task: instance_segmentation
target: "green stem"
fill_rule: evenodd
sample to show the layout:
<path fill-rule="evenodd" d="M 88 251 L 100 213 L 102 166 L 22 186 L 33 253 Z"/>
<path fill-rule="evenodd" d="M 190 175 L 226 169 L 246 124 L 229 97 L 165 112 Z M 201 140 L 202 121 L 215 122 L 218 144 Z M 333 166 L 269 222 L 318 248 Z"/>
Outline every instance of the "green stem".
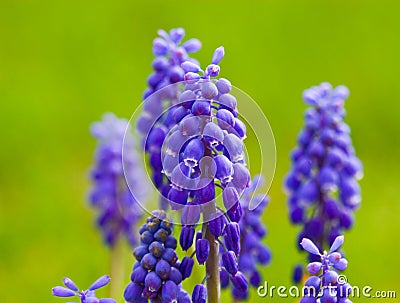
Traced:
<path fill-rule="evenodd" d="M 210 245 L 210 252 L 206 264 L 207 282 L 208 303 L 220 303 L 220 285 L 219 262 L 219 245 L 217 241 L 214 237 L 209 230 L 208 224 L 207 223 L 205 238 L 209 241 Z M 205 211 L 205 218 L 209 218 L 209 214 L 216 211 L 215 202 L 209 202 L 207 206 L 207 211 Z"/>
<path fill-rule="evenodd" d="M 111 251 L 111 276 L 112 280 L 110 284 L 110 298 L 117 298 L 121 297 L 122 289 L 124 285 L 125 274 L 124 267 L 124 247 L 122 239 L 118 239 Z"/>

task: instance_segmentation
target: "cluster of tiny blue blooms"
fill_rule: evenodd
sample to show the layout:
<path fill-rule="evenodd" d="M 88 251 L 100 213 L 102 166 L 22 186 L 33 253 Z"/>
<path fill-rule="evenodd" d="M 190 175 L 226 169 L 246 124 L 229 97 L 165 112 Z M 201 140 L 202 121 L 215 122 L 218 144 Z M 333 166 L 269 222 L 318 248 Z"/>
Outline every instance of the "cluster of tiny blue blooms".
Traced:
<path fill-rule="evenodd" d="M 99 212 L 97 220 L 98 225 L 102 231 L 105 243 L 113 248 L 119 237 L 124 237 L 132 245 L 137 244 L 137 239 L 135 227 L 142 214 L 142 210 L 139 203 L 144 203 L 149 192 L 149 186 L 146 182 L 145 173 L 141 163 L 140 157 L 136 151 L 136 142 L 130 131 L 127 120 L 117 118 L 113 113 L 108 113 L 103 116 L 102 121 L 94 123 L 91 127 L 91 133 L 98 141 L 95 157 L 95 163 L 91 171 L 91 177 L 93 184 L 89 198 L 92 206 L 96 208 Z M 124 157 L 122 157 L 122 152 L 124 146 Z M 131 189 L 127 186 L 132 184 Z"/>
<path fill-rule="evenodd" d="M 240 199 L 240 203 L 243 211 L 242 217 L 239 223 L 240 233 L 240 240 L 242 246 L 238 260 L 238 269 L 248 277 L 250 284 L 254 287 L 258 287 L 262 281 L 262 277 L 257 265 L 266 266 L 271 262 L 271 250 L 262 242 L 267 233 L 266 227 L 262 221 L 262 216 L 269 201 L 269 197 L 264 194 L 255 194 L 255 191 L 264 184 L 264 179 L 261 175 L 257 175 L 251 180 L 249 188 L 245 189 Z M 221 260 L 220 280 L 222 288 L 227 288 L 230 284 L 229 278 L 231 274 L 235 274 L 235 271 L 231 271 L 233 259 L 228 259 L 228 253 L 223 252 Z M 244 292 L 237 288 L 233 285 L 232 293 L 235 298 L 239 300 L 245 300 L 248 296 L 248 292 Z M 223 246 L 220 251 L 223 251 Z"/>
<path fill-rule="evenodd" d="M 243 141 L 246 131 L 244 124 L 237 117 L 236 98 L 230 94 L 231 86 L 230 82 L 225 79 L 214 80 L 210 78 L 218 76 L 220 68 L 217 64 L 223 57 L 224 51 L 221 46 L 215 51 L 212 62 L 204 72 L 196 65 L 190 62 L 184 62 L 182 66 L 186 72 L 185 76 L 186 86 L 180 97 L 179 104 L 171 109 L 176 125 L 166 138 L 164 143 L 166 151 L 163 155 L 163 172 L 171 181 L 171 186 L 168 192 L 167 197 L 173 209 L 180 209 L 186 206 L 202 205 L 214 200 L 216 186 L 223 190 L 223 201 L 229 217 L 234 223 L 239 221 L 241 214 L 239 196 L 248 185 L 250 177 L 245 162 Z M 182 213 L 182 223 L 186 225 L 193 225 L 198 222 L 200 207 L 185 207 Z M 193 71 L 201 72 L 204 76 L 201 76 Z M 219 212 L 217 217 L 223 217 Z"/>
<path fill-rule="evenodd" d="M 328 252 L 326 250 L 322 254 L 314 242 L 306 238 L 302 239 L 300 245 L 311 254 L 315 256 L 318 260 L 308 264 L 307 269 L 311 276 L 305 281 L 305 288 L 307 291 L 299 303 L 352 303 L 348 298 L 352 290 L 351 285 L 344 280 L 340 279 L 338 272 L 347 269 L 348 262 L 338 250 L 343 244 L 344 240 L 344 236 L 338 236 L 333 242 Z"/>
<path fill-rule="evenodd" d="M 142 144 L 148 156 L 149 162 L 153 172 L 152 179 L 155 185 L 161 190 L 169 187 L 169 180 L 163 176 L 162 172 L 161 151 L 161 147 L 164 139 L 169 130 L 174 124 L 173 118 L 168 110 L 170 106 L 174 105 L 177 100 L 177 93 L 176 86 L 169 85 L 183 81 L 184 73 L 185 73 L 181 66 L 183 62 L 188 61 L 198 64 L 195 59 L 190 58 L 189 54 L 196 52 L 201 48 L 201 42 L 197 39 L 190 39 L 181 44 L 185 34 L 184 29 L 180 28 L 172 29 L 169 33 L 161 29 L 158 33 L 160 37 L 154 39 L 153 44 L 153 53 L 156 57 L 152 64 L 154 72 L 148 77 L 147 81 L 148 87 L 144 93 L 143 98 L 143 111 L 137 122 L 137 129 L 142 138 Z M 161 204 L 161 207 L 165 208 L 166 204 Z"/>
<path fill-rule="evenodd" d="M 305 126 L 297 138 L 298 145 L 292 152 L 291 156 L 292 162 L 292 168 L 286 178 L 285 185 L 289 197 L 288 201 L 291 223 L 303 225 L 302 230 L 299 235 L 299 240 L 305 237 L 312 240 L 320 250 L 330 246 L 338 235 L 342 234 L 344 230 L 351 228 L 354 222 L 354 211 L 358 209 L 361 202 L 360 189 L 358 181 L 362 176 L 362 164 L 355 154 L 350 135 L 350 129 L 344 121 L 345 114 L 344 103 L 349 94 L 349 90 L 344 86 L 333 87 L 327 83 L 323 83 L 318 86 L 310 88 L 303 93 L 303 100 L 311 107 L 305 111 Z M 294 275 L 295 280 L 301 279 L 301 267 L 297 266 Z M 312 253 L 309 257 L 311 261 L 316 257 Z"/>
<path fill-rule="evenodd" d="M 181 287 L 181 282 L 189 276 L 190 276 L 194 263 L 192 258 L 186 257 L 180 262 L 176 253 L 177 241 L 172 234 L 173 224 L 166 219 L 166 215 L 164 211 L 154 211 L 139 231 L 141 244 L 135 248 L 133 254 L 137 261 L 134 265 L 131 277 L 131 281 L 126 288 L 124 294 L 125 301 L 131 303 L 152 302 L 175 303 L 191 303 L 190 295 Z"/>
<path fill-rule="evenodd" d="M 204 70 L 198 65 L 190 61 L 182 62 L 182 67 L 185 71 L 185 89 L 180 95 L 178 104 L 170 109 L 176 125 L 172 129 L 164 141 L 165 151 L 162 155 L 163 165 L 163 173 L 170 179 L 171 185 L 165 196 L 173 210 L 181 210 L 181 221 L 183 225 L 180 237 L 180 244 L 183 250 L 187 250 L 193 245 L 194 237 L 196 233 L 195 228 L 203 213 L 203 230 L 208 231 L 218 242 L 222 236 L 226 248 L 226 261 L 236 264 L 232 269 L 231 279 L 234 285 L 242 292 L 247 292 L 248 284 L 244 275 L 237 270 L 237 261 L 240 251 L 240 232 L 239 223 L 243 212 L 240 202 L 240 196 L 249 185 L 250 175 L 245 163 L 244 146 L 243 140 L 246 136 L 246 128 L 244 124 L 238 117 L 237 103 L 236 99 L 231 93 L 232 85 L 227 79 L 221 78 L 217 80 L 213 79 L 219 75 L 220 69 L 219 63 L 224 56 L 224 48 L 220 47 L 215 50 L 211 63 Z M 196 256 L 199 264 L 203 264 L 207 261 L 210 250 L 210 243 L 203 232 L 198 232 L 195 240 Z M 224 209 L 215 206 L 216 188 L 221 189 Z"/>
<path fill-rule="evenodd" d="M 79 289 L 75 283 L 71 279 L 67 278 L 63 278 L 63 283 L 65 287 L 61 286 L 57 286 L 51 289 L 54 296 L 61 297 L 69 298 L 74 297 L 78 297 L 81 303 L 116 303 L 114 299 L 108 298 L 104 298 L 98 299 L 95 294 L 95 290 L 96 290 L 106 285 L 110 282 L 110 277 L 106 275 L 101 277 L 92 284 L 88 289 L 83 291 L 79 291 Z M 74 303 L 73 301 L 69 303 Z"/>

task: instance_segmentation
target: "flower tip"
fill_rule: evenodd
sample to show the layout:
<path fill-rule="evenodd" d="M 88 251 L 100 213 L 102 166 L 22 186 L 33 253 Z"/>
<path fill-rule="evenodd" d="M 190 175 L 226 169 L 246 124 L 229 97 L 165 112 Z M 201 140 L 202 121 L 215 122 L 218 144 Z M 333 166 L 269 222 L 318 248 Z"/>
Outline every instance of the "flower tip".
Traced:
<path fill-rule="evenodd" d="M 182 68 L 186 73 L 191 72 L 196 73 L 200 71 L 200 66 L 190 61 L 184 61 L 181 65 Z"/>
<path fill-rule="evenodd" d="M 343 85 L 340 85 L 336 87 L 334 91 L 334 95 L 343 99 L 347 99 L 350 94 L 349 88 Z"/>
<path fill-rule="evenodd" d="M 317 247 L 311 240 L 307 238 L 303 238 L 300 244 L 305 250 L 312 254 L 317 255 L 321 255 L 318 248 Z"/>
<path fill-rule="evenodd" d="M 182 40 L 185 35 L 185 30 L 182 28 L 175 28 L 170 30 L 170 37 L 174 43 L 178 44 Z"/>
<path fill-rule="evenodd" d="M 336 237 L 336 238 L 333 243 L 329 251 L 329 253 L 335 252 L 336 251 L 343 245 L 344 241 L 344 236 L 343 235 Z"/>
<path fill-rule="evenodd" d="M 75 294 L 72 290 L 65 288 L 61 286 L 57 286 L 52 288 L 52 292 L 53 296 L 62 297 L 70 297 L 75 296 Z"/>
<path fill-rule="evenodd" d="M 104 275 L 98 279 L 90 286 L 88 290 L 92 291 L 100 288 L 107 285 L 110 281 L 111 280 L 110 276 L 106 275 Z"/>
<path fill-rule="evenodd" d="M 70 278 L 66 277 L 63 280 L 64 285 L 70 289 L 74 291 L 78 291 L 79 290 L 77 286 Z"/>
<path fill-rule="evenodd" d="M 212 64 L 218 64 L 223 58 L 225 54 L 224 48 L 225 47 L 221 46 L 217 48 L 214 52 L 212 60 Z"/>

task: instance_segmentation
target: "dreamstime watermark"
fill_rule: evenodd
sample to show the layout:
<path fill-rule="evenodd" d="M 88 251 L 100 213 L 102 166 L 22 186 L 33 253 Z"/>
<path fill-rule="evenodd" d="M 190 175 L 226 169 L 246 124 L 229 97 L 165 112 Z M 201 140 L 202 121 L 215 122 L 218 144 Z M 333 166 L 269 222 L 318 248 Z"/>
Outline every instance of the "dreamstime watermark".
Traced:
<path fill-rule="evenodd" d="M 372 286 L 366 285 L 361 287 L 359 286 L 350 286 L 347 282 L 347 278 L 343 275 L 339 275 L 337 284 L 326 286 L 320 290 L 312 286 L 305 286 L 301 287 L 293 285 L 289 287 L 281 285 L 279 286 L 271 285 L 266 281 L 258 287 L 257 292 L 258 296 L 265 298 L 265 297 L 298 298 L 308 295 L 315 297 L 322 295 L 322 293 L 328 289 L 330 296 L 336 296 L 354 298 L 379 298 L 394 299 L 398 296 L 395 290 L 374 290 Z M 343 286 L 348 285 L 348 288 Z"/>

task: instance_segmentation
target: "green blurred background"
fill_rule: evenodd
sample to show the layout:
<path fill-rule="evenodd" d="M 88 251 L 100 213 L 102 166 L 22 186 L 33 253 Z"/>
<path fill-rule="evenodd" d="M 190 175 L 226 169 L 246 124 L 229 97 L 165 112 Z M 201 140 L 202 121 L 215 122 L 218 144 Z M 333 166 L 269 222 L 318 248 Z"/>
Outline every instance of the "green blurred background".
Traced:
<path fill-rule="evenodd" d="M 305 106 L 300 99 L 303 89 L 323 81 L 347 85 L 352 93 L 346 105 L 348 115 L 346 120 L 352 129 L 352 135 L 357 152 L 365 167 L 365 176 L 362 182 L 363 201 L 354 230 L 346 234 L 345 248 L 350 264 L 347 274 L 353 285 L 369 285 L 376 290 L 395 290 L 400 297 L 399 259 L 400 205 L 399 171 L 400 93 L 399 87 L 400 61 L 400 3 L 396 1 L 292 1 L 284 0 L 252 2 L 214 1 L 60 1 L 12 1 L 0 0 L 0 98 L 1 102 L 0 195 L 0 296 L 1 302 L 62 302 L 50 295 L 50 290 L 66 274 L 84 287 L 102 274 L 109 272 L 108 253 L 93 225 L 93 214 L 84 202 L 88 186 L 87 171 L 91 164 L 95 142 L 88 134 L 88 125 L 108 110 L 128 118 L 140 101 L 152 60 L 151 43 L 159 28 L 185 27 L 188 37 L 198 37 L 204 44 L 196 58 L 205 63 L 209 62 L 212 52 L 217 46 L 225 45 L 226 56 L 222 63 L 223 74 L 257 101 L 270 121 L 277 144 L 277 170 L 270 193 L 272 200 L 264 219 L 270 230 L 266 241 L 273 251 L 273 264 L 263 270 L 265 279 L 273 285 L 290 285 L 291 266 L 301 259 L 295 247 L 297 229 L 288 224 L 285 195 L 282 190 L 282 180 L 289 167 L 288 155 L 295 142 L 295 138 L 302 125 L 302 116 Z M 395 299 L 369 299 L 373 302 L 396 302 Z M 278 302 L 294 302 L 289 299 L 276 298 L 268 300 Z M 252 294 L 252 302 L 266 301 Z M 134 260 L 128 257 L 127 272 Z M 353 300 L 362 303 L 368 299 Z"/>

